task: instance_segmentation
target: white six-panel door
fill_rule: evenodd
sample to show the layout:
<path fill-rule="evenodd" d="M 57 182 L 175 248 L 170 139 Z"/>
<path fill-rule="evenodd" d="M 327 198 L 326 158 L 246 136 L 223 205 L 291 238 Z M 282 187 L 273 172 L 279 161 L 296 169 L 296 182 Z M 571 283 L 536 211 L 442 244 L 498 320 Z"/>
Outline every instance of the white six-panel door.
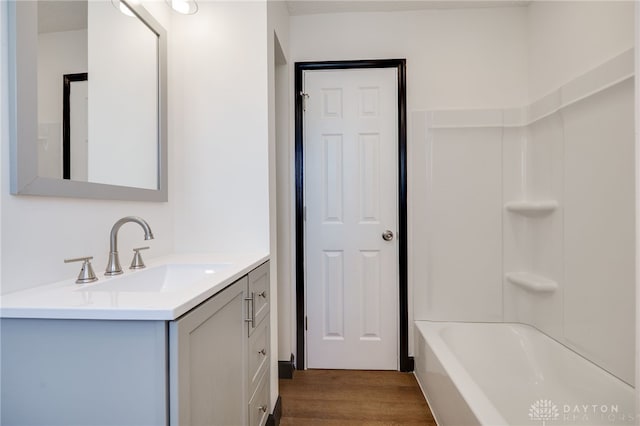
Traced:
<path fill-rule="evenodd" d="M 361 369 L 379 369 L 396 370 L 398 366 L 398 310 L 397 177 L 398 125 L 397 72 L 396 68 L 304 71 L 305 99 L 304 128 L 305 235 L 307 340 L 307 364 L 309 368 Z M 393 232 L 392 240 L 382 239 L 386 230 Z"/>

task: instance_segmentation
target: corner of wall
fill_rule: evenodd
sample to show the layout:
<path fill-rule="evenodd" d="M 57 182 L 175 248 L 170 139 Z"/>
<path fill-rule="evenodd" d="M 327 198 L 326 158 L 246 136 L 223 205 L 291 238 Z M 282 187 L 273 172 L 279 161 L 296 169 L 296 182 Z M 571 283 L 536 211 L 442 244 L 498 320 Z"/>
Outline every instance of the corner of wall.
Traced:
<path fill-rule="evenodd" d="M 636 262 L 636 286 L 635 290 L 636 294 L 636 354 L 635 358 L 636 378 L 636 413 L 640 418 L 640 313 L 640 209 L 640 114 L 637 113 L 640 111 L 640 3 L 635 1 L 635 39 L 636 43 L 635 48 L 635 119 L 635 169 L 636 177 L 635 181 L 636 219 L 636 228 L 635 232 L 636 242 L 635 250 Z"/>

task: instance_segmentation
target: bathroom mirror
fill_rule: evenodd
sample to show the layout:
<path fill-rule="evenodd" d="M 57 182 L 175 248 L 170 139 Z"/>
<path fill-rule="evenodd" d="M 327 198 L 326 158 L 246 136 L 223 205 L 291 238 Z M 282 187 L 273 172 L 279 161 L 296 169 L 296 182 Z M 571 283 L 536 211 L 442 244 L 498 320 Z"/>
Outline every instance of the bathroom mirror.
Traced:
<path fill-rule="evenodd" d="M 11 193 L 19 195 L 36 195 L 147 201 L 167 201 L 166 80 L 166 32 L 144 7 L 125 0 L 70 1 L 43 0 L 35 2 L 9 1 L 10 58 L 11 136 Z"/>

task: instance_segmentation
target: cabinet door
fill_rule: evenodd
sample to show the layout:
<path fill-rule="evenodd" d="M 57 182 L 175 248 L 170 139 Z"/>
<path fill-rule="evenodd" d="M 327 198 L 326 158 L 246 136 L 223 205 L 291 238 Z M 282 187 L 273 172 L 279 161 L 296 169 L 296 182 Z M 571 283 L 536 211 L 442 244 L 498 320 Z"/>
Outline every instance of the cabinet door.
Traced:
<path fill-rule="evenodd" d="M 270 286 L 269 273 L 269 261 L 252 270 L 248 275 L 249 283 L 249 292 L 253 305 L 254 321 L 249 323 L 249 335 L 251 335 L 268 313 L 269 309 Z"/>
<path fill-rule="evenodd" d="M 204 425 L 247 425 L 247 417 L 245 401 L 247 401 L 247 341 L 245 328 L 246 306 L 245 298 L 248 282 L 246 276 L 177 320 L 171 322 L 169 327 L 170 391 L 170 415 L 171 425 L 189 426 Z"/>

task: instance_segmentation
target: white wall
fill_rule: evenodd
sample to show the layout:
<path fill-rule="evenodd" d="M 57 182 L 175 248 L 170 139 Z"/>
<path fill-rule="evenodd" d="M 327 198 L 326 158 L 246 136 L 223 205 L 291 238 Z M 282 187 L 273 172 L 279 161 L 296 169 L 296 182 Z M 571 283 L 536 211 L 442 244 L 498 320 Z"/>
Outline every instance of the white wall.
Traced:
<path fill-rule="evenodd" d="M 534 1 L 529 4 L 527 17 L 529 85 L 530 100 L 536 100 L 581 74 L 632 47 L 634 38 L 633 1 Z"/>
<path fill-rule="evenodd" d="M 292 283 L 295 275 L 295 244 L 294 233 L 289 231 L 295 226 L 294 219 L 294 178 L 293 174 L 294 166 L 294 157 L 293 148 L 289 138 L 290 130 L 289 110 L 290 96 L 289 90 L 290 84 L 288 63 L 280 63 L 276 59 L 276 98 L 275 102 L 276 116 L 276 184 L 277 217 L 278 289 L 278 323 L 284 326 L 278 338 L 278 359 L 282 361 L 288 361 L 294 352 L 295 332 L 290 320 L 295 313 L 295 305 L 292 301 L 295 297 L 295 287 Z"/>
<path fill-rule="evenodd" d="M 275 120 L 268 110 L 274 99 L 273 60 L 273 35 L 276 30 L 281 34 L 281 10 L 271 9 L 267 14 L 267 3 L 263 1 L 231 2 L 199 1 L 199 11 L 196 15 L 180 16 L 175 13 L 172 23 L 172 50 L 174 54 L 171 66 L 172 93 L 169 100 L 175 125 L 171 137 L 176 142 L 170 155 L 174 160 L 170 198 L 175 204 L 175 250 L 180 252 L 253 251 L 266 252 L 273 250 L 270 294 L 271 312 L 271 404 L 275 405 L 277 392 L 277 268 L 275 225 L 275 192 L 270 193 L 270 183 L 274 178 Z M 282 34 L 281 42 L 287 38 Z"/>
<path fill-rule="evenodd" d="M 169 102 L 173 109 L 172 120 L 175 126 L 172 136 L 176 147 L 170 155 L 174 160 L 170 198 L 176 207 L 176 250 L 181 252 L 198 251 L 269 251 L 269 198 L 267 82 L 266 2 L 221 2 L 199 2 L 200 11 L 194 15 L 173 17 L 172 50 L 174 54 L 172 64 L 173 89 Z"/>
<path fill-rule="evenodd" d="M 291 17 L 291 61 L 390 58 L 407 58 L 408 110 L 459 108 L 487 108 L 523 105 L 527 97 L 526 38 L 526 8 L 489 8 L 483 9 L 433 10 L 389 13 L 354 13 L 296 16 Z"/>
<path fill-rule="evenodd" d="M 271 405 L 273 410 L 278 394 L 278 360 L 288 360 L 291 353 L 287 347 L 288 339 L 285 335 L 284 356 L 281 355 L 278 332 L 278 321 L 280 317 L 280 302 L 282 298 L 279 291 L 281 278 L 284 282 L 288 276 L 288 266 L 290 262 L 290 254 L 287 250 L 286 233 L 280 241 L 281 229 L 289 229 L 289 225 L 286 221 L 287 215 L 287 207 L 282 205 L 281 197 L 278 196 L 278 179 L 283 180 L 282 172 L 288 169 L 288 160 L 281 153 L 286 152 L 289 144 L 287 120 L 289 115 L 287 105 L 283 109 L 283 98 L 287 98 L 289 83 L 286 65 L 289 39 L 288 11 L 284 2 L 267 2 L 267 34 L 268 77 L 269 157 L 269 227 L 271 262 L 271 309 L 270 313 L 271 327 Z M 285 308 L 289 306 L 286 290 L 283 295 Z M 284 162 L 283 167 L 278 166 Z"/>
<path fill-rule="evenodd" d="M 156 239 L 150 242 L 151 250 L 145 255 L 150 258 L 172 252 L 174 239 L 172 203 L 149 203 L 105 201 L 10 195 L 9 184 L 9 141 L 8 126 L 3 125 L 1 134 L 0 171 L 1 261 L 2 266 L 0 283 L 2 294 L 59 280 L 75 277 L 79 271 L 79 264 L 63 264 L 63 258 L 94 255 L 94 268 L 98 274 L 106 267 L 109 244 L 109 230 L 116 220 L 127 215 L 137 215 L 145 218 L 153 229 Z M 143 240 L 142 230 L 134 229 L 134 225 L 127 225 L 121 231 L 119 237 L 119 248 L 125 260 L 125 253 L 132 253 L 131 249 Z M 7 48 L 7 25 L 2 25 L 2 78 L 6 85 Z M 3 90 L 0 102 L 0 110 L 6 124 L 9 105 L 6 90 Z M 156 15 L 165 28 L 169 27 L 168 13 Z M 2 11 L 6 14 L 6 3 L 2 3 Z"/>

